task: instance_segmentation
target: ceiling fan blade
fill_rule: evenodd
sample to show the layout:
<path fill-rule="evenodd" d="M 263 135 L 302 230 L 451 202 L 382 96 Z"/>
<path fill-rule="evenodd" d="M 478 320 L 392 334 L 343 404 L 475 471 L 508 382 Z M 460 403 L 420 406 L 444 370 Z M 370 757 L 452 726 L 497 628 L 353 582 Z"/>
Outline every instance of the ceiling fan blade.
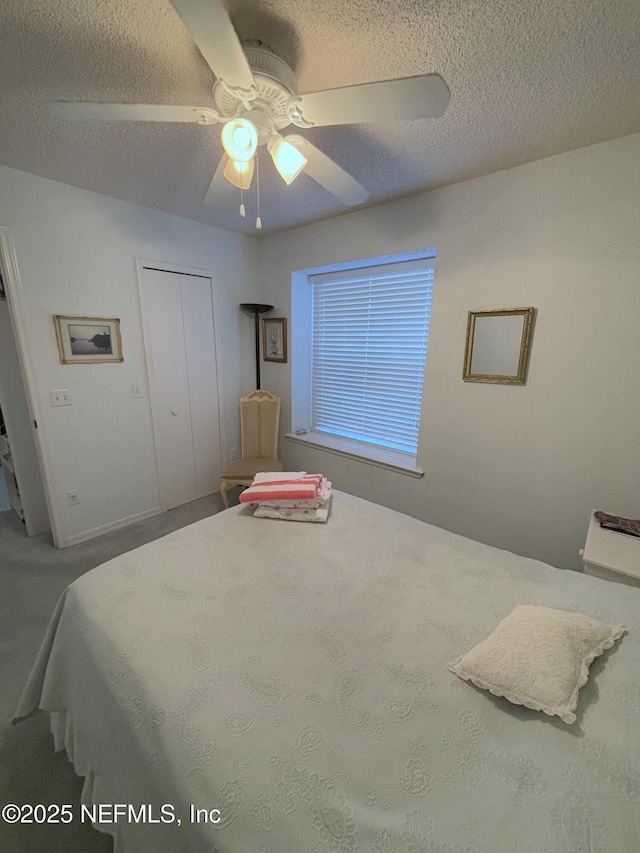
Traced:
<path fill-rule="evenodd" d="M 228 196 L 232 187 L 223 176 L 223 172 L 229 159 L 227 155 L 223 153 L 203 200 L 204 204 L 211 205 L 215 204 Z"/>
<path fill-rule="evenodd" d="M 363 202 L 369 197 L 369 192 L 341 167 L 308 141 L 307 139 L 297 135 L 290 135 L 284 138 L 300 151 L 308 161 L 303 172 L 310 177 L 347 205 L 355 205 Z"/>
<path fill-rule="evenodd" d="M 161 105 L 105 103 L 77 102 L 54 102 L 49 105 L 51 110 L 58 116 L 63 118 L 82 121 L 141 121 L 178 122 L 212 124 L 217 122 L 219 117 L 217 112 L 208 107 Z"/>
<path fill-rule="evenodd" d="M 406 119 L 435 118 L 442 116 L 446 110 L 450 100 L 450 91 L 443 79 L 437 73 L 401 79 L 382 81 L 306 94 L 299 97 L 299 110 L 302 116 L 301 126 L 315 125 L 321 126 Z"/>
<path fill-rule="evenodd" d="M 254 78 L 238 37 L 222 0 L 171 0 L 172 4 L 213 73 L 231 87 L 248 91 L 255 90 Z"/>

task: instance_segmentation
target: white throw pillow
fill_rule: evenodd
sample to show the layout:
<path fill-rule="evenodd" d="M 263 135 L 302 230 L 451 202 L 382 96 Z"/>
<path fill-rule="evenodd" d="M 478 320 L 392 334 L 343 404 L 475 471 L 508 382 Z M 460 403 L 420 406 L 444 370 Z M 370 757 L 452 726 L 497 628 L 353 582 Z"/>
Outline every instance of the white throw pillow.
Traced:
<path fill-rule="evenodd" d="M 575 723 L 579 689 L 587 682 L 591 663 L 625 633 L 625 627 L 606 625 L 584 615 L 533 605 L 519 605 L 501 621 L 489 637 L 447 665 L 449 670 L 479 687 L 519 705 L 551 715 L 557 715 L 568 724 Z"/>

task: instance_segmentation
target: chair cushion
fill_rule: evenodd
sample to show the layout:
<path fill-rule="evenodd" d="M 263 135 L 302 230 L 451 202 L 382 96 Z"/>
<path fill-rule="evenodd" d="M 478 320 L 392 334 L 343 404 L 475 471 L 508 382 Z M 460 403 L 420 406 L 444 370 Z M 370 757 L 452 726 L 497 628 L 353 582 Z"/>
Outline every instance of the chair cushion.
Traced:
<path fill-rule="evenodd" d="M 222 475 L 223 478 L 240 477 L 244 479 L 251 478 L 257 473 L 261 472 L 276 471 L 282 471 L 282 463 L 276 459 L 272 459 L 260 457 L 245 457 L 247 458 L 237 459 L 232 461 Z"/>

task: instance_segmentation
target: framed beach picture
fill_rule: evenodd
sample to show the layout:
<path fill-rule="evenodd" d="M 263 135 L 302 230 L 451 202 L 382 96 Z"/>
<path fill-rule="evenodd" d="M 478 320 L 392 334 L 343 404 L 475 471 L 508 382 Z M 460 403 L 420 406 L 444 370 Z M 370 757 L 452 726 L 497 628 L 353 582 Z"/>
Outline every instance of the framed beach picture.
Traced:
<path fill-rule="evenodd" d="M 268 361 L 287 363 L 287 323 L 286 318 L 266 318 L 262 320 L 263 328 L 263 360 Z"/>
<path fill-rule="evenodd" d="M 116 318 L 103 318 L 54 315 L 54 320 L 60 359 L 62 364 L 82 363 L 123 362 L 120 330 L 120 320 Z"/>

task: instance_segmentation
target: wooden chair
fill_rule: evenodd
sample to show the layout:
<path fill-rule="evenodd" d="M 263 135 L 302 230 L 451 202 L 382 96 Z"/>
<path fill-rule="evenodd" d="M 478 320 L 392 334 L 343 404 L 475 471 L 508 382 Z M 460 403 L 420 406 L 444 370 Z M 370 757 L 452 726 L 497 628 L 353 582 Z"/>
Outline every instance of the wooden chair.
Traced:
<path fill-rule="evenodd" d="M 242 457 L 232 461 L 222 475 L 220 491 L 225 507 L 229 506 L 226 487 L 233 485 L 250 486 L 256 473 L 270 471 L 282 471 L 282 464 L 277 458 L 279 422 L 281 399 L 263 390 L 257 390 L 240 399 L 241 415 L 241 433 Z"/>

